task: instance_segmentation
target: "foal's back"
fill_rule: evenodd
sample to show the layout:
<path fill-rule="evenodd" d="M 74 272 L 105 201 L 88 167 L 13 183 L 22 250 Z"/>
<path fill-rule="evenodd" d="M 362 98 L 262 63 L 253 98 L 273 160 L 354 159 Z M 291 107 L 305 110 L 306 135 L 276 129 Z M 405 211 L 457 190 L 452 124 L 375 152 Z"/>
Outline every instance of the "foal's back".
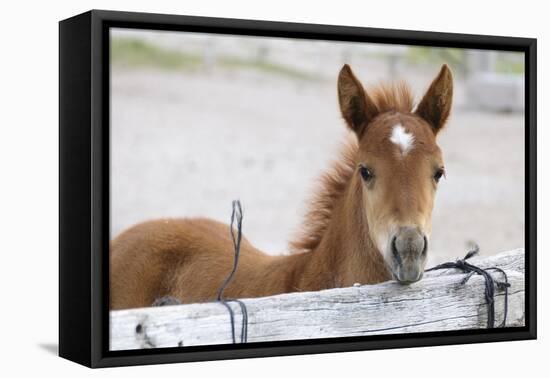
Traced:
<path fill-rule="evenodd" d="M 164 296 L 172 296 L 185 303 L 215 300 L 219 288 L 233 267 L 234 249 L 230 234 L 229 226 L 210 219 L 168 219 L 145 222 L 132 227 L 118 236 L 111 242 L 110 267 L 110 309 L 119 309 L 151 306 L 155 300 Z M 239 268 L 233 281 L 224 292 L 227 297 L 260 296 L 267 292 L 283 292 L 287 289 L 284 280 L 274 280 L 268 285 L 254 284 L 262 282 L 262 277 L 270 270 L 270 266 L 277 265 L 278 258 L 267 256 L 255 248 L 243 237 L 240 252 Z"/>

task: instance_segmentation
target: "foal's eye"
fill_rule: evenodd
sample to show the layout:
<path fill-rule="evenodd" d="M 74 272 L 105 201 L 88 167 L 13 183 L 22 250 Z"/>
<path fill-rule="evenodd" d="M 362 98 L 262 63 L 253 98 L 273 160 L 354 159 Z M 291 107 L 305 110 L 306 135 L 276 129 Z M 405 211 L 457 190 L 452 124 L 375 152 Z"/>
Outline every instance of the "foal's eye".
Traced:
<path fill-rule="evenodd" d="M 374 175 L 370 169 L 364 166 L 360 166 L 359 169 L 359 171 L 362 177 L 365 182 L 369 182 L 374 176 Z"/>
<path fill-rule="evenodd" d="M 445 172 L 444 168 L 438 168 L 434 174 L 434 176 L 433 176 L 435 181 L 438 182 L 440 181 L 441 177 L 443 177 L 445 176 Z"/>

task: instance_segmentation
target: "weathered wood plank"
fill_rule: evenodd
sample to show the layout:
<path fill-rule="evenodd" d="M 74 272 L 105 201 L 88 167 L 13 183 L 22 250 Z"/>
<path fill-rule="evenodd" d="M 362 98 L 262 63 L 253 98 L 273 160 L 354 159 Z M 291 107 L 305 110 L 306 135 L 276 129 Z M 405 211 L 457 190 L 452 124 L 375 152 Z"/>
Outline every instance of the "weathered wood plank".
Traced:
<path fill-rule="evenodd" d="M 455 270 L 428 272 L 424 279 L 414 285 L 404 286 L 395 282 L 310 292 L 288 294 L 243 300 L 248 310 L 248 341 L 253 342 L 404 333 L 482 328 L 486 327 L 487 311 L 484 296 L 484 279 L 474 275 L 466 285 L 460 284 L 464 276 Z M 111 350 L 118 350 L 232 343 L 228 310 L 220 302 L 185 305 L 113 311 L 110 316 L 111 331 L 110 344 Z M 524 252 L 522 248 L 488 258 L 475 260 L 475 264 L 482 267 L 496 266 L 506 270 L 510 283 L 507 327 L 524 326 Z M 498 292 L 495 304 L 497 325 L 503 320 L 503 292 Z M 234 311 L 237 340 L 240 336 L 241 313 L 238 304 L 230 303 Z"/>

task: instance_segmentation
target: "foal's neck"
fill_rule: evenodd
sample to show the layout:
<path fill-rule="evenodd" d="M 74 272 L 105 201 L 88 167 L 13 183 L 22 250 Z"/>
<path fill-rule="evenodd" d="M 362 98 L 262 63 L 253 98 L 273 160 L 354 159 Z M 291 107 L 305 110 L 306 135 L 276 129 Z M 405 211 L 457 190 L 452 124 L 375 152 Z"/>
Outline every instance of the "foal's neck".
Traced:
<path fill-rule="evenodd" d="M 301 283 L 315 290 L 327 288 L 351 286 L 355 283 L 366 284 L 372 284 L 385 281 L 391 278 L 386 266 L 382 255 L 375 246 L 371 239 L 361 198 L 361 182 L 352 176 L 342 196 L 336 199 L 328 225 L 320 243 L 314 250 L 303 254 L 302 278 Z"/>

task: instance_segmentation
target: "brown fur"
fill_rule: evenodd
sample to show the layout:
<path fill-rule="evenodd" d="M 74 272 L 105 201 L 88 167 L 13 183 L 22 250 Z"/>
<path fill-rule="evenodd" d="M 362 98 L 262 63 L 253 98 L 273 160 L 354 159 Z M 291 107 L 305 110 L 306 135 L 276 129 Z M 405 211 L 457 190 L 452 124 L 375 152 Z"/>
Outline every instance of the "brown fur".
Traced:
<path fill-rule="evenodd" d="M 453 92 L 447 67 L 436 79 L 419 105 L 422 116 L 412 112 L 413 104 L 411 93 L 405 85 L 378 87 L 367 94 L 346 64 L 340 73 L 338 84 L 339 101 L 344 119 L 357 138 L 345 147 L 341 159 L 322 177 L 320 190 L 311 203 L 311 209 L 304 222 L 304 228 L 298 239 L 291 243 L 292 254 L 283 256 L 267 256 L 243 238 L 239 266 L 234 279 L 224 292 L 227 297 L 257 297 L 297 291 L 308 291 L 348 286 L 356 282 L 367 284 L 382 282 L 391 278 L 390 270 L 377 237 L 399 222 L 429 226 L 435 186 L 431 179 L 432 169 L 442 163 L 439 149 L 435 143 L 435 136 L 449 115 L 450 98 L 436 98 Z M 110 309 L 120 309 L 149 306 L 158 298 L 171 295 L 184 303 L 214 300 L 219 287 L 232 268 L 234 255 L 229 226 L 215 221 L 202 219 L 168 219 L 149 221 L 129 228 L 111 241 L 110 262 Z M 391 128 L 398 122 L 415 136 L 415 149 L 406 157 L 400 156 L 389 139 Z M 378 169 L 377 183 L 365 184 L 358 173 L 358 165 L 367 163 Z"/>
<path fill-rule="evenodd" d="M 404 82 L 393 84 L 382 84 L 372 89 L 371 95 L 373 103 L 374 103 L 379 114 L 391 111 L 406 113 L 411 113 L 414 105 L 414 97 L 408 85 Z"/>
<path fill-rule="evenodd" d="M 357 143 L 355 139 L 352 139 L 343 147 L 340 160 L 334 162 L 332 168 L 323 174 L 320 179 L 320 184 L 317 192 L 310 201 L 309 206 L 309 212 L 307 213 L 303 223 L 302 230 L 297 234 L 296 239 L 290 242 L 290 248 L 294 253 L 310 252 L 316 249 L 319 244 L 328 227 L 337 200 L 343 195 L 347 185 L 355 172 L 357 149 Z"/>

